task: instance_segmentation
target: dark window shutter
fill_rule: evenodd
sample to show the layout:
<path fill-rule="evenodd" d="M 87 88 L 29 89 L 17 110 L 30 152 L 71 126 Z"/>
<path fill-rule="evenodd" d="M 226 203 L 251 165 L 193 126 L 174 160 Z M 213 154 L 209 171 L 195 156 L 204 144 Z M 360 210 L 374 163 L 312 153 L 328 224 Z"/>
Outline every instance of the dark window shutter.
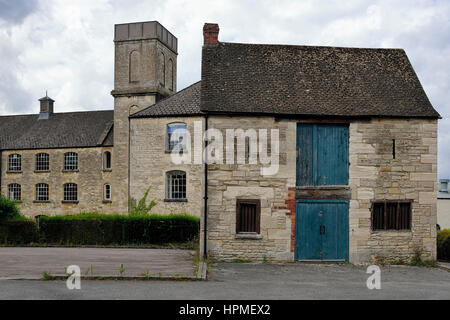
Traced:
<path fill-rule="evenodd" d="M 253 233 L 260 233 L 260 200 L 244 200 L 238 199 L 237 202 L 236 228 L 236 233 L 250 232 Z"/>

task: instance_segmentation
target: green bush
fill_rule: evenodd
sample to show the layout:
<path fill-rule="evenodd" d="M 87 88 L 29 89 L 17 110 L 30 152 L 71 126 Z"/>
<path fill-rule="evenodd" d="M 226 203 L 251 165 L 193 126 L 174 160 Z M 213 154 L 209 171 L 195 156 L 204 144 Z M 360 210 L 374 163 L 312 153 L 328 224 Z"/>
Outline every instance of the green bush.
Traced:
<path fill-rule="evenodd" d="M 0 195 L 0 221 L 5 221 L 11 219 L 20 217 L 20 212 L 15 202 L 10 200 L 6 198 L 1 194 Z"/>
<path fill-rule="evenodd" d="M 437 258 L 441 260 L 445 260 L 450 261 L 450 229 L 445 229 L 443 230 L 437 231 Z"/>
<path fill-rule="evenodd" d="M 139 244 L 157 244 L 181 242 L 186 242 L 191 240 L 198 235 L 199 229 L 199 219 L 188 215 L 155 215 L 137 216 L 113 215 L 89 213 L 75 215 L 47 217 L 40 217 L 39 221 L 41 241 L 48 244 L 95 245 L 116 245 Z"/>
<path fill-rule="evenodd" d="M 33 220 L 26 219 L 21 217 L 0 222 L 0 243 L 5 245 L 9 245 L 28 244 L 39 241 L 39 237 L 38 230 L 36 224 Z"/>

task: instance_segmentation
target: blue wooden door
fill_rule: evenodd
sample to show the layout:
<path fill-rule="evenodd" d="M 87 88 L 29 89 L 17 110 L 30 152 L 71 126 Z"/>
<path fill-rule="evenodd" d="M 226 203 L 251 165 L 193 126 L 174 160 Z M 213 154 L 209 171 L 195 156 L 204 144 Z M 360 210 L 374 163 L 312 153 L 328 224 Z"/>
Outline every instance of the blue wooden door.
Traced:
<path fill-rule="evenodd" d="M 348 241 L 349 237 L 348 222 L 348 201 L 344 200 L 298 200 L 296 207 L 295 254 L 295 260 L 348 260 Z"/>
<path fill-rule="evenodd" d="M 348 159 L 348 125 L 322 124 L 311 124 L 299 123 L 297 127 L 297 186 L 344 185 L 348 185 L 348 168 L 349 164 Z"/>

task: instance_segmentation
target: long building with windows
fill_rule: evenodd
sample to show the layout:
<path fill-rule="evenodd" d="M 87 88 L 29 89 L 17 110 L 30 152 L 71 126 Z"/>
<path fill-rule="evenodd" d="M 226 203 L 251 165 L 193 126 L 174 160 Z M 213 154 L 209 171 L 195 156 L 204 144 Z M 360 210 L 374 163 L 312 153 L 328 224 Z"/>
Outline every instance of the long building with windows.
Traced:
<path fill-rule="evenodd" d="M 201 80 L 177 92 L 177 39 L 157 21 L 115 25 L 114 107 L 112 111 L 54 113 L 54 101 L 48 97 L 40 99 L 40 114 L 0 117 L 1 192 L 18 201 L 26 216 L 68 214 L 86 211 L 128 213 L 129 200 L 140 200 L 149 188 L 149 198 L 157 202 L 154 213 L 186 213 L 201 217 L 201 251 L 213 257 L 224 260 L 243 259 L 260 261 L 331 260 L 358 263 L 401 260 L 407 261 L 419 253 L 424 260 L 436 260 L 437 131 L 438 113 L 430 103 L 404 50 L 230 43 L 218 41 L 219 25 L 204 24 Z M 202 150 L 217 146 L 211 154 Z M 177 156 L 187 161 L 174 161 Z"/>

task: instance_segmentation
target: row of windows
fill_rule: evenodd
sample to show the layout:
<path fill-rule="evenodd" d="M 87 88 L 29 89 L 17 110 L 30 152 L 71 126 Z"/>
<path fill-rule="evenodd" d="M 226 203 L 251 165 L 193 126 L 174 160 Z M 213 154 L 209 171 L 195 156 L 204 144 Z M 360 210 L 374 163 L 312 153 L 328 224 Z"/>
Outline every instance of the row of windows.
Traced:
<path fill-rule="evenodd" d="M 74 152 L 68 152 L 64 154 L 64 160 L 63 171 L 78 171 L 78 154 Z M 50 158 L 49 154 L 45 153 L 40 153 L 35 155 L 35 171 L 50 171 Z M 8 157 L 8 172 L 22 172 L 22 159 L 20 154 L 10 154 Z M 103 165 L 104 169 L 111 169 L 111 154 L 109 151 L 105 151 L 103 157 Z"/>
<path fill-rule="evenodd" d="M 411 202 L 407 201 L 378 201 L 373 203 L 372 208 L 372 230 L 376 231 L 383 230 L 411 230 Z M 244 200 L 238 199 L 236 203 L 236 233 L 260 233 L 260 200 L 250 199 L 252 200 Z"/>
<path fill-rule="evenodd" d="M 78 201 L 78 189 L 77 184 L 73 183 L 68 183 L 63 185 L 63 201 Z M 40 183 L 35 185 L 35 201 L 49 201 L 49 185 L 45 183 Z M 8 184 L 8 199 L 16 201 L 21 201 L 22 199 L 21 185 L 16 183 Z M 104 200 L 111 201 L 111 184 L 104 184 Z"/>
<path fill-rule="evenodd" d="M 167 190 L 167 199 L 182 200 L 186 199 L 186 173 L 183 171 L 171 171 L 166 174 Z M 77 185 L 73 183 L 68 183 L 63 185 L 64 190 L 63 195 L 63 201 L 78 201 L 77 192 Z M 36 191 L 36 201 L 49 201 L 49 185 L 45 183 L 40 183 L 35 185 Z M 8 184 L 8 195 L 9 199 L 18 201 L 22 200 L 21 185 L 16 183 Z M 111 201 L 111 184 L 104 184 L 104 200 Z"/>

